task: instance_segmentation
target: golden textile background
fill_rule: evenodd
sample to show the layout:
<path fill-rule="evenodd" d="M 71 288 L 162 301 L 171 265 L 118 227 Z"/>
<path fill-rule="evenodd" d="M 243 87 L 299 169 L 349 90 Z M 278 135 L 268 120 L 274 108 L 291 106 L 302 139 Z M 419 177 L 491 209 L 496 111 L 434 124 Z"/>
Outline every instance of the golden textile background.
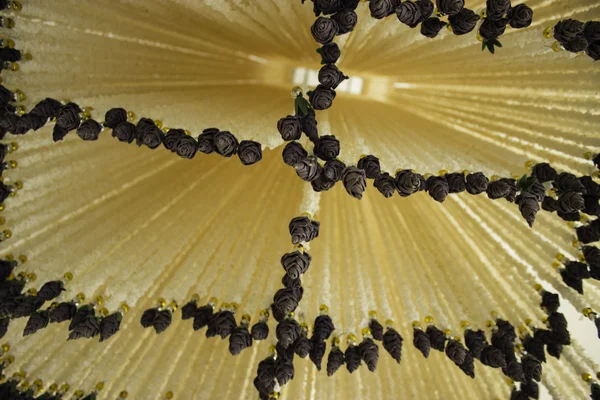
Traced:
<path fill-rule="evenodd" d="M 24 90 L 31 105 L 48 96 L 94 107 L 93 117 L 101 121 L 107 108 L 119 106 L 195 134 L 212 125 L 267 145 L 261 163 L 245 168 L 237 160 L 199 154 L 191 162 L 161 149 L 152 151 L 118 143 L 106 130 L 97 143 L 84 143 L 72 133 L 62 143 L 52 143 L 51 128 L 9 139 L 20 144 L 13 156 L 20 167 L 5 174 L 10 180 L 23 180 L 25 188 L 7 202 L 5 217 L 14 237 L 2 245 L 2 253 L 26 254 L 29 260 L 23 269 L 37 272 L 37 285 L 72 271 L 75 277 L 61 298 L 104 296 L 111 312 L 125 300 L 131 307 L 118 334 L 105 343 L 89 340 L 66 342 L 66 324 L 53 324 L 29 338 L 20 337 L 26 320 L 12 321 L 7 337 L 16 360 L 7 373 L 22 369 L 47 384 L 69 382 L 73 389 L 91 390 L 98 381 L 106 382 L 100 398 L 114 399 L 124 389 L 135 399 L 154 399 L 171 389 L 177 399 L 255 398 L 254 370 L 274 339 L 274 324 L 269 339 L 231 358 L 225 341 L 206 339 L 176 312 L 172 326 L 162 335 L 140 328 L 139 317 L 161 297 L 185 303 L 193 293 L 239 303 L 255 320 L 281 284 L 280 256 L 291 249 L 287 228 L 289 220 L 303 211 L 318 212 L 322 233 L 311 245 L 312 265 L 302 281 L 306 291 L 298 312 L 311 324 L 321 303 L 327 303 L 338 332 L 358 332 L 366 325 L 368 310 L 378 310 L 381 322 L 391 317 L 405 339 L 400 367 L 380 348 L 380 365 L 375 375 L 363 367 L 351 376 L 344 370 L 329 379 L 308 360 L 296 360 L 296 378 L 283 389 L 283 399 L 481 399 L 508 398 L 509 389 L 501 373 L 477 364 L 475 381 L 464 375 L 444 354 L 434 352 L 427 361 L 412 347 L 411 321 L 433 314 L 439 327 L 458 331 L 461 319 L 482 327 L 493 309 L 517 326 L 530 317 L 539 327 L 543 316 L 533 284 L 542 281 L 546 289 L 560 293 L 563 307 L 573 311 L 569 326 L 576 339 L 559 360 L 552 358 L 544 366 L 543 385 L 555 399 L 583 399 L 590 390 L 578 375 L 598 370 L 600 348 L 589 321 L 582 321 L 575 311 L 587 306 L 600 307 L 599 283 L 586 281 L 584 297 L 567 288 L 550 265 L 557 251 L 577 257 L 573 231 L 559 217 L 540 211 L 533 230 L 527 227 L 515 205 L 463 193 L 438 204 L 423 193 L 407 198 L 384 199 L 370 184 L 362 202 L 349 197 L 340 184 L 318 196 L 281 161 L 281 142 L 275 122 L 292 111 L 291 80 L 293 67 L 319 68 L 319 58 L 309 28 L 314 18 L 311 5 L 289 0 L 117 0 L 29 0 L 15 17 L 15 46 L 34 55 L 17 73 L 3 73 L 5 87 Z M 356 162 L 361 154 L 375 153 L 389 173 L 400 167 L 424 172 L 480 170 L 489 175 L 523 175 L 525 160 L 548 161 L 560 170 L 589 175 L 594 169 L 582 152 L 600 150 L 600 71 L 589 57 L 553 52 L 541 31 L 563 18 L 598 19 L 600 0 L 529 0 L 535 14 L 532 26 L 522 31 L 508 30 L 496 55 L 482 53 L 474 34 L 459 38 L 446 31 L 431 41 L 391 17 L 384 21 L 371 20 L 366 3 L 360 6 L 358 29 L 338 40 L 342 50 L 341 71 L 365 78 L 364 99 L 341 93 L 330 110 L 318 113 L 320 133 L 332 133 L 341 140 L 343 161 Z M 486 2 L 467 0 L 467 7 L 479 11 Z"/>

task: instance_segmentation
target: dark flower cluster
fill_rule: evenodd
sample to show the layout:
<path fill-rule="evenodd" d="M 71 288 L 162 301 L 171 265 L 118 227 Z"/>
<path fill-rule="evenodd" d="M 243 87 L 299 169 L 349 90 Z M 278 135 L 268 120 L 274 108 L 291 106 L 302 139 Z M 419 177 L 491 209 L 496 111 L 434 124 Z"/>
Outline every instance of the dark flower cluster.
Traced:
<path fill-rule="evenodd" d="M 14 319 L 28 317 L 22 336 L 29 336 L 47 327 L 49 323 L 58 323 L 70 320 L 68 340 L 83 338 L 89 338 L 99 335 L 102 342 L 114 335 L 119 330 L 123 310 L 109 315 L 106 309 L 101 307 L 101 301 L 84 305 L 79 304 L 85 299 L 81 293 L 72 301 L 52 302 L 47 308 L 42 309 L 45 303 L 57 299 L 65 289 L 65 283 L 73 277 L 70 273 L 65 274 L 65 280 L 48 281 L 37 290 L 32 288 L 23 293 L 24 288 L 27 283 L 35 280 L 35 274 L 22 272 L 14 276 L 14 269 L 20 264 L 14 260 L 2 259 L 0 263 L 0 338 L 6 334 L 10 321 Z"/>
<path fill-rule="evenodd" d="M 584 52 L 595 61 L 600 60 L 600 21 L 593 21 L 583 22 L 572 19 L 560 20 L 552 29 L 554 37 L 566 51 L 575 53 Z M 548 29 L 546 34 L 550 35 L 550 29 Z"/>
<path fill-rule="evenodd" d="M 514 29 L 521 29 L 530 26 L 533 18 L 533 12 L 531 8 L 524 4 L 520 4 L 512 8 L 510 0 L 487 0 L 486 4 L 485 17 L 479 28 L 479 35 L 482 39 L 482 50 L 488 49 L 492 55 L 495 51 L 495 47 L 503 47 L 499 41 L 499 37 L 504 34 L 507 26 L 509 26 Z"/>

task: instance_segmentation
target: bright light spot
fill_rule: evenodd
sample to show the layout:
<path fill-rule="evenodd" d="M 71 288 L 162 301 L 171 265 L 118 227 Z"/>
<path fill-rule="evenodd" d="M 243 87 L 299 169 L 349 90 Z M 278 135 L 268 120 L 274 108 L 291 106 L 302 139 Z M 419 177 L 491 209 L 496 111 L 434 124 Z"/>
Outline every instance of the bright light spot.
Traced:
<path fill-rule="evenodd" d="M 304 86 L 308 88 L 314 88 L 319 84 L 318 77 L 318 70 L 309 69 L 302 67 L 298 67 L 293 70 L 292 77 L 292 83 L 297 86 Z M 351 77 L 343 81 L 335 90 L 339 93 L 348 93 L 358 95 L 362 93 L 364 84 L 364 79 L 360 77 Z"/>
<path fill-rule="evenodd" d="M 417 86 L 414 84 L 403 82 L 397 82 L 393 84 L 394 89 L 395 88 L 404 89 L 409 89 L 414 88 Z"/>

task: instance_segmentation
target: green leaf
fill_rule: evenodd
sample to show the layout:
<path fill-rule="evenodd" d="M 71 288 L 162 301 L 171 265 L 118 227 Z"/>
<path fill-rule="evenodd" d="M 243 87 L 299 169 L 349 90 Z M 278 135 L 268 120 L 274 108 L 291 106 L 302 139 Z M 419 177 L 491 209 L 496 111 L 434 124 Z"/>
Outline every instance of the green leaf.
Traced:
<path fill-rule="evenodd" d="M 302 116 L 300 117 L 307 116 L 310 105 L 307 101 L 301 94 L 300 96 L 296 97 L 295 102 L 295 112 L 297 116 Z"/>
<path fill-rule="evenodd" d="M 499 39 L 495 38 L 493 44 L 498 47 L 502 47 L 502 44 L 497 40 Z"/>
<path fill-rule="evenodd" d="M 317 48 L 316 51 L 317 53 L 321 54 L 321 48 Z"/>
<path fill-rule="evenodd" d="M 527 176 L 526 174 L 522 176 L 517 182 L 518 187 L 522 188 L 525 184 L 527 180 Z"/>
<path fill-rule="evenodd" d="M 487 47 L 491 54 L 494 54 L 495 53 L 495 49 L 493 43 L 489 42 L 487 43 Z"/>
<path fill-rule="evenodd" d="M 486 47 L 487 43 L 488 42 L 484 39 L 483 41 L 482 39 L 482 51 L 484 51 Z"/>

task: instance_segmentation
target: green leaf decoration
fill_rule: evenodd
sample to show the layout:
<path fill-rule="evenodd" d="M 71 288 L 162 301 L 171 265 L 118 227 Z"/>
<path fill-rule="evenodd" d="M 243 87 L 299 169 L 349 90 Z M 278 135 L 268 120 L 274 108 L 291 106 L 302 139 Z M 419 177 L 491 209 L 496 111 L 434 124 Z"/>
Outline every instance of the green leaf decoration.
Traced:
<path fill-rule="evenodd" d="M 487 47 L 491 54 L 494 54 L 495 52 L 494 44 L 492 42 L 488 42 L 487 45 Z"/>
<path fill-rule="evenodd" d="M 310 105 L 306 99 L 301 95 L 298 95 L 294 101 L 295 105 L 295 114 L 298 116 L 302 117 L 307 115 L 310 107 Z"/>
<path fill-rule="evenodd" d="M 502 46 L 502 45 L 498 40 L 496 37 L 493 42 L 494 45 L 501 48 Z"/>
<path fill-rule="evenodd" d="M 487 40 L 483 39 L 485 40 L 482 40 L 482 51 L 484 51 L 486 47 L 487 43 Z"/>
<path fill-rule="evenodd" d="M 317 53 L 321 54 L 321 48 L 317 48 L 316 51 Z"/>

